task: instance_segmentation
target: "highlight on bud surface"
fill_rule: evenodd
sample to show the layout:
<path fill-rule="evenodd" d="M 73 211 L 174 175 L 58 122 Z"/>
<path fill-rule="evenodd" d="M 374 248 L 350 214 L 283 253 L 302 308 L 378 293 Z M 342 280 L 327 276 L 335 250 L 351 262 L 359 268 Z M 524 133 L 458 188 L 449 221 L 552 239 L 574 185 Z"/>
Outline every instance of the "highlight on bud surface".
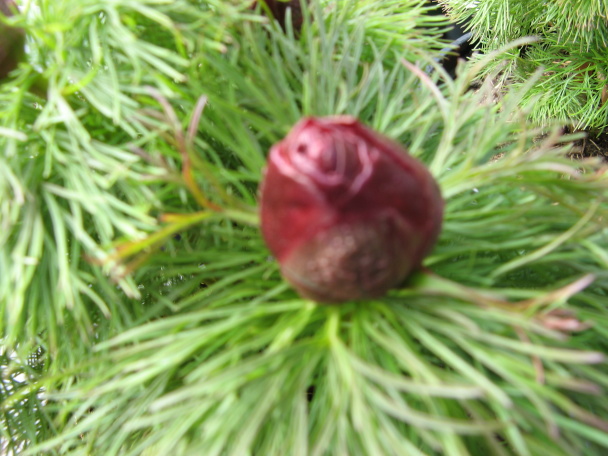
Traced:
<path fill-rule="evenodd" d="M 324 303 L 338 303 L 343 301 L 383 296 L 390 288 L 397 286 L 420 265 L 435 243 L 440 231 L 444 206 L 438 186 L 428 170 L 400 146 L 349 116 L 337 116 L 321 118 L 305 118 L 298 122 L 284 139 L 271 148 L 266 171 L 261 187 L 261 230 L 267 245 L 278 261 L 283 275 L 302 296 Z"/>

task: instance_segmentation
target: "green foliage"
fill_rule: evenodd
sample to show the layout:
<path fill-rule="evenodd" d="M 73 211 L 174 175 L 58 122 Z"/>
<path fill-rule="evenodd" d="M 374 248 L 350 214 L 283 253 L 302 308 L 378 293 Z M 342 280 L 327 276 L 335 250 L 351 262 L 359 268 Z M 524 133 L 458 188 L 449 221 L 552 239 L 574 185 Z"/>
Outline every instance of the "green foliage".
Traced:
<path fill-rule="evenodd" d="M 603 131 L 608 124 L 608 60 L 605 50 L 608 43 L 608 4 L 603 0 L 567 0 L 546 2 L 542 0 L 490 0 L 475 2 L 464 0 L 439 0 L 455 21 L 465 21 L 479 43 L 482 52 L 492 51 L 516 39 L 533 35 L 539 40 L 518 51 L 512 51 L 497 57 L 487 70 L 494 73 L 499 66 L 505 69 L 501 81 L 517 87 L 522 86 L 537 71 L 542 71 L 543 75 L 536 86 L 530 89 L 522 101 L 523 105 L 530 108 L 532 119 L 539 123 L 545 124 L 555 118 L 576 128 Z"/>
<path fill-rule="evenodd" d="M 131 1 L 40 1 L 19 20 L 28 33 L 31 60 L 0 87 L 0 284 L 1 338 L 0 430 L 7 451 L 22 454 L 162 455 L 221 454 L 292 454 L 605 455 L 608 426 L 608 373 L 603 363 L 608 324 L 608 239 L 605 168 L 595 161 L 573 162 L 564 157 L 568 139 L 554 132 L 542 137 L 516 108 L 535 81 L 492 105 L 490 84 L 474 94 L 467 89 L 483 65 L 463 69 L 461 78 L 438 85 L 409 60 L 426 67 L 441 44 L 432 36 L 436 19 L 423 16 L 420 2 L 314 2 L 298 38 L 248 8 L 248 2 L 135 0 Z M 425 161 L 438 180 L 446 201 L 445 224 L 439 244 L 418 275 L 383 299 L 326 308 L 300 298 L 285 284 L 262 242 L 257 228 L 256 193 L 267 151 L 302 116 L 348 113 L 407 145 L 411 153 Z M 42 76 L 47 81 L 46 100 L 27 92 Z"/>

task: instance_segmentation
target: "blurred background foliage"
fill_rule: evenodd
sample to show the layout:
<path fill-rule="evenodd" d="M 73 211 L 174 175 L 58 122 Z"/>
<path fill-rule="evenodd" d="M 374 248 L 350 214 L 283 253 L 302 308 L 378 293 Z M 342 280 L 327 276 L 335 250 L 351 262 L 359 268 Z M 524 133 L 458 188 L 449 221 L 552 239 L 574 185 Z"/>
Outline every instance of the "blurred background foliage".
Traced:
<path fill-rule="evenodd" d="M 490 0 L 475 2 L 464 0 L 438 0 L 453 21 L 466 24 L 464 28 L 473 32 L 473 38 L 482 52 L 492 51 L 516 39 L 528 36 L 536 37 L 537 41 L 519 49 L 513 49 L 497 57 L 486 69 L 485 75 L 502 68 L 502 72 L 496 80 L 499 86 L 521 87 L 537 72 L 541 72 L 542 76 L 522 100 L 522 105 L 529 109 L 533 120 L 542 124 L 558 119 L 576 130 L 590 130 L 592 135 L 604 132 L 608 124 L 608 57 L 605 51 L 608 41 L 608 4 L 603 0 L 565 0 L 550 2 L 539 0 Z"/>

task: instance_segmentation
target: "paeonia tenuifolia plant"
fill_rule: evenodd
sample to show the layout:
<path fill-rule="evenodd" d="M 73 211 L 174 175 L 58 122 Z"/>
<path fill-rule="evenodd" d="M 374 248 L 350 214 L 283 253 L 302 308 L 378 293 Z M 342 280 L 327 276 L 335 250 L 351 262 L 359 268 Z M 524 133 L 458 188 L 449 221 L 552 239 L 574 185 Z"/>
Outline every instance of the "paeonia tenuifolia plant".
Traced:
<path fill-rule="evenodd" d="M 261 189 L 261 224 L 263 237 L 280 265 L 282 274 L 302 296 L 324 303 L 333 303 L 381 296 L 400 283 L 420 265 L 435 243 L 440 231 L 443 212 L 443 202 L 438 185 L 423 164 L 408 154 L 401 146 L 363 125 L 356 119 L 347 115 L 321 118 L 308 117 L 298 122 L 284 139 L 271 148 L 267 167 Z"/>

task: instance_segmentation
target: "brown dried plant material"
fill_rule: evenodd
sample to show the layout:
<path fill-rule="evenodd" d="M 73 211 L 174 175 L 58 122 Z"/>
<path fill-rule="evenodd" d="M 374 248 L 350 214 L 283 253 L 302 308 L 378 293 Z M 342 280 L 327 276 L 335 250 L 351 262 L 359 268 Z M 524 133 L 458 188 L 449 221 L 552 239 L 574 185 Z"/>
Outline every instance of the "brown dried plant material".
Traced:
<path fill-rule="evenodd" d="M 24 48 L 25 34 L 23 30 L 19 28 L 11 27 L 0 22 L 0 80 L 5 78 L 9 73 L 15 69 L 22 58 L 24 53 Z M 0 0 L 0 15 L 8 17 L 13 16 L 13 11 L 17 10 L 15 3 L 11 0 Z"/>
<path fill-rule="evenodd" d="M 282 1 L 276 0 L 262 0 L 254 2 L 254 8 L 257 3 L 263 2 L 266 6 L 273 16 L 279 23 L 284 30 L 286 29 L 287 11 L 290 10 L 291 14 L 292 24 L 294 31 L 299 32 L 301 28 L 303 21 L 302 7 L 299 0 Z M 310 0 L 306 0 L 307 5 Z"/>
<path fill-rule="evenodd" d="M 553 309 L 536 317 L 546 328 L 564 333 L 581 332 L 593 326 L 588 322 L 584 322 L 578 319 L 572 311 L 565 309 Z"/>

